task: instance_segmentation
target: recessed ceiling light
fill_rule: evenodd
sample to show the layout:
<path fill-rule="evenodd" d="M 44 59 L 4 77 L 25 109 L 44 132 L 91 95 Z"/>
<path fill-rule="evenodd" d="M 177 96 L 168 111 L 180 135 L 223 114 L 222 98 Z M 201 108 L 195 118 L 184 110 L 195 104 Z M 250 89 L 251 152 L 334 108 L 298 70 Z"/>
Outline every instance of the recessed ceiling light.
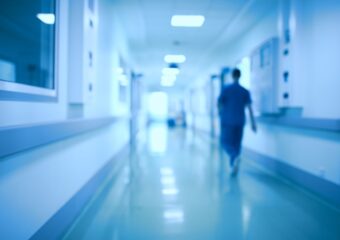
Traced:
<path fill-rule="evenodd" d="M 171 19 L 171 25 L 174 27 L 200 27 L 204 24 L 205 18 L 204 16 L 200 15 L 173 15 Z"/>
<path fill-rule="evenodd" d="M 37 18 L 44 23 L 49 25 L 53 25 L 55 22 L 55 15 L 50 13 L 39 13 L 38 15 L 37 13 Z"/>
<path fill-rule="evenodd" d="M 182 63 L 186 61 L 186 57 L 183 55 L 173 55 L 169 54 L 164 57 L 165 62 L 170 63 Z"/>
<path fill-rule="evenodd" d="M 175 75 L 179 74 L 179 69 L 177 68 L 163 68 L 162 72 L 164 76 L 165 75 Z"/>

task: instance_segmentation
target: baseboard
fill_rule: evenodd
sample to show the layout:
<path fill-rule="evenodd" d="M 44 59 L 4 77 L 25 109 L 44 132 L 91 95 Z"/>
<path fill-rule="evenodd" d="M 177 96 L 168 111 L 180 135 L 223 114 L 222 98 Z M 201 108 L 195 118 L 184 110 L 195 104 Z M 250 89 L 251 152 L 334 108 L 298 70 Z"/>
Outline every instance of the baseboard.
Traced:
<path fill-rule="evenodd" d="M 244 156 L 251 160 L 255 161 L 276 174 L 302 187 L 306 190 L 339 209 L 340 209 L 340 186 L 327 180 L 321 178 L 287 164 L 279 160 L 256 152 L 250 149 L 245 148 L 243 151 Z"/>
<path fill-rule="evenodd" d="M 66 204 L 45 223 L 30 239 L 35 240 L 49 240 L 60 239 L 65 233 L 81 212 L 97 190 L 110 173 L 113 168 L 117 162 L 116 160 L 122 157 L 128 153 L 129 148 L 129 144 L 124 147 L 104 166 L 83 186 L 81 190 L 76 193 Z"/>

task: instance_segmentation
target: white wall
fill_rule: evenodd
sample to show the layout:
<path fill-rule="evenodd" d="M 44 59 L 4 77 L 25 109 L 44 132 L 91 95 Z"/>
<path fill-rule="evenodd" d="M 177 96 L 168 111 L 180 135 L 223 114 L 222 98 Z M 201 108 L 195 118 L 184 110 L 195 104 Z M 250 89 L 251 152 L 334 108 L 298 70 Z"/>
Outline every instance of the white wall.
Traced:
<path fill-rule="evenodd" d="M 119 82 L 114 70 L 121 66 L 120 65 L 119 59 L 122 58 L 129 63 L 132 61 L 123 30 L 115 12 L 115 8 L 111 1 L 107 0 L 101 0 L 99 7 L 99 17 L 98 22 L 99 26 L 98 31 L 97 49 L 98 55 L 96 87 L 94 90 L 94 98 L 85 107 L 85 116 L 89 117 L 110 115 L 117 116 L 125 115 L 129 114 L 129 108 L 130 102 L 122 103 L 119 99 Z M 130 89 L 127 89 L 128 93 L 130 93 Z M 126 99 L 130 99 L 129 94 Z"/>
<path fill-rule="evenodd" d="M 32 235 L 82 188 L 86 182 L 90 180 L 98 170 L 108 162 L 129 140 L 129 127 L 128 122 L 121 122 L 116 124 L 85 134 L 52 144 L 14 155 L 5 159 L 1 159 L 0 166 L 0 223 L 2 227 L 0 233 L 0 239 L 27 239 Z"/>
<path fill-rule="evenodd" d="M 0 239 L 27 239 L 33 234 L 69 200 L 102 167 L 120 150 L 128 143 L 130 137 L 128 120 L 122 120 L 109 126 L 65 140 L 13 155 L 0 160 L 0 225 L 5 227 L 0 230 Z M 121 104 L 118 98 L 118 81 L 113 75 L 113 69 L 119 65 L 119 54 L 129 63 L 129 52 L 123 29 L 119 27 L 111 1 L 107 0 L 99 0 L 99 17 L 98 22 L 99 26 L 97 39 L 98 61 L 98 67 L 95 91 L 91 100 L 83 105 L 83 118 L 96 118 L 113 116 L 124 117 L 129 113 L 129 103 Z M 71 107 L 68 103 L 68 81 L 73 80 L 68 78 L 68 51 L 73 51 L 68 46 L 68 1 L 58 1 L 61 7 L 60 24 L 58 70 L 57 68 L 59 93 L 58 101 L 49 103 L 35 102 L 18 102 L 0 101 L 0 127 L 41 123 L 59 121 L 66 121 Z"/>
<path fill-rule="evenodd" d="M 340 19 L 340 2 L 331 0 L 321 1 L 303 1 L 293 0 L 291 7 L 292 14 L 290 20 L 293 28 L 292 37 L 292 70 L 294 75 L 293 86 L 296 101 L 303 106 L 303 117 L 340 119 L 338 103 L 340 101 L 340 96 L 336 90 L 340 88 L 339 75 L 337 64 L 340 59 L 339 43 L 340 31 L 336 24 Z M 340 135 L 336 133 L 330 133 L 319 131 L 313 131 L 260 124 L 258 134 L 254 136 L 248 129 L 245 133 L 245 146 L 264 154 L 281 160 L 291 165 L 315 175 L 319 176 L 340 185 Z M 249 35 L 243 37 L 249 39 L 254 39 L 255 32 L 267 32 L 269 22 L 278 22 L 274 17 L 265 19 L 256 26 Z M 248 42 L 244 47 L 250 49 L 257 44 L 257 40 Z M 270 31 L 275 32 L 273 25 Z"/>
<path fill-rule="evenodd" d="M 292 20 L 296 29 L 293 36 L 293 42 L 295 48 L 294 71 L 296 74 L 297 94 L 301 95 L 303 100 L 304 115 L 308 117 L 338 119 L 340 118 L 340 108 L 337 106 L 340 101 L 340 96 L 337 90 L 340 88 L 338 64 L 340 60 L 340 29 L 337 24 L 340 20 L 340 2 L 335 0 L 324 0 L 326 1 L 308 0 L 300 1 L 294 0 L 292 6 Z"/>
<path fill-rule="evenodd" d="M 339 92 L 340 86 L 338 64 L 340 60 L 340 28 L 336 27 L 340 19 L 340 2 L 335 0 L 320 1 L 316 0 L 292 0 L 290 24 L 292 32 L 292 64 L 293 82 L 294 106 L 303 106 L 303 117 L 334 119 L 340 119 L 339 109 L 340 96 Z M 339 133 L 283 127 L 260 123 L 258 133 L 255 135 L 246 127 L 244 142 L 245 147 L 274 158 L 305 171 L 340 185 L 340 137 Z M 227 47 L 219 50 L 220 54 L 216 58 L 224 59 L 226 66 L 232 66 L 245 56 L 249 56 L 252 50 L 268 39 L 275 36 L 281 36 L 280 29 L 279 9 L 274 9 L 260 20 L 249 30 Z"/>

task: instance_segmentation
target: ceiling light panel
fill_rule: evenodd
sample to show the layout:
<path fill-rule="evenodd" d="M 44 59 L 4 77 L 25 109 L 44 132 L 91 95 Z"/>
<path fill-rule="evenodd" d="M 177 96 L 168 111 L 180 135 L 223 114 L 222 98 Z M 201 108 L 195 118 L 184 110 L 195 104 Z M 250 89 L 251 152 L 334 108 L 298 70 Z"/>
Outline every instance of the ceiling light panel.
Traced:
<path fill-rule="evenodd" d="M 205 21 L 205 17 L 201 15 L 173 15 L 171 19 L 171 25 L 174 27 L 201 27 L 204 23 Z"/>
<path fill-rule="evenodd" d="M 182 63 L 186 61 L 186 57 L 183 55 L 173 55 L 169 54 L 164 57 L 164 61 L 168 63 Z"/>

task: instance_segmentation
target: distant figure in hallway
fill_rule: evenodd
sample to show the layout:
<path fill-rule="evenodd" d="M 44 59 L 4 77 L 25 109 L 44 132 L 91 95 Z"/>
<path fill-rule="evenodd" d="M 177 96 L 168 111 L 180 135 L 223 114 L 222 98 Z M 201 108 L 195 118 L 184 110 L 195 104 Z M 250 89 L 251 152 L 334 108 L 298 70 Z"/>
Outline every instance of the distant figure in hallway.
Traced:
<path fill-rule="evenodd" d="M 239 80 L 241 76 L 241 73 L 239 69 L 235 68 L 232 72 L 233 83 L 223 88 L 218 100 L 218 106 L 221 124 L 221 143 L 224 150 L 226 151 L 230 158 L 230 164 L 231 172 L 232 176 L 236 176 L 238 172 L 240 161 L 239 157 L 241 150 L 241 146 L 243 134 L 243 130 L 245 123 L 245 109 L 248 108 L 251 122 L 252 131 L 256 132 L 256 124 L 253 113 L 251 103 L 251 97 L 250 92 L 243 87 L 239 84 Z"/>

